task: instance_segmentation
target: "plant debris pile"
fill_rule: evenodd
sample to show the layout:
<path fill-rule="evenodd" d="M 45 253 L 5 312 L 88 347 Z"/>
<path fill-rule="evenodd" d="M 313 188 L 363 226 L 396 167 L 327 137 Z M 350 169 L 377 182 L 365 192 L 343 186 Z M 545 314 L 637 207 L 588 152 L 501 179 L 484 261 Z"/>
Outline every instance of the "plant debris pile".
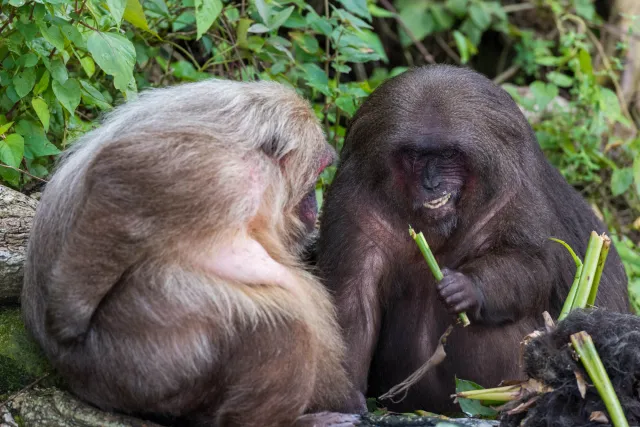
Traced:
<path fill-rule="evenodd" d="M 631 425 L 640 425 L 640 317 L 629 314 L 610 312 L 603 309 L 574 310 L 550 332 L 544 333 L 532 340 L 524 349 L 525 370 L 529 377 L 541 382 L 554 390 L 535 397 L 532 405 L 526 411 L 509 415 L 507 410 L 531 402 L 532 396 L 528 395 L 508 405 L 501 420 L 501 427 L 521 426 L 534 427 L 562 427 L 603 426 L 602 421 L 590 420 L 600 413 L 607 414 L 604 404 L 581 363 L 574 358 L 574 351 L 570 344 L 570 335 L 584 330 L 591 336 L 624 411 L 626 417 Z M 580 383 L 586 384 L 586 392 L 583 399 L 580 389 Z"/>

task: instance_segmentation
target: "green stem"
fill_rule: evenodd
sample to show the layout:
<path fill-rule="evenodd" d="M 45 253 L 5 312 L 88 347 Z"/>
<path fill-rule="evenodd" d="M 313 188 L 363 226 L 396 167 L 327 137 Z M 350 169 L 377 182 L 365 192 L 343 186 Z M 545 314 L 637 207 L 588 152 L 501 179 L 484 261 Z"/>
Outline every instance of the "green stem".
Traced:
<path fill-rule="evenodd" d="M 569 313 L 572 310 L 580 279 L 583 267 L 582 262 L 576 269 L 573 282 L 568 295 L 563 306 L 558 319 L 560 321 L 564 319 Z"/>
<path fill-rule="evenodd" d="M 418 246 L 429 267 L 437 282 L 439 282 L 443 279 L 443 275 L 431 250 L 430 249 L 422 232 L 416 234 L 413 228 L 410 225 L 409 229 L 409 233 Z M 459 319 L 464 327 L 468 326 L 470 322 L 466 313 L 464 312 L 458 314 Z"/>
<path fill-rule="evenodd" d="M 585 308 L 591 292 L 591 290 L 599 261 L 601 250 L 605 240 L 594 231 L 592 231 L 589 241 L 584 260 L 584 263 L 579 282 L 577 291 L 573 302 L 572 309 L 581 308 Z"/>
<path fill-rule="evenodd" d="M 574 348 L 579 356 L 581 361 L 604 403 L 612 423 L 614 427 L 627 427 L 629 426 L 617 396 L 595 347 L 591 337 L 584 331 L 571 335 L 570 339 Z"/>
<path fill-rule="evenodd" d="M 587 306 L 594 306 L 597 294 L 599 287 L 600 280 L 603 272 L 604 267 L 611 245 L 611 239 L 607 236 L 603 234 L 601 237 L 604 241 L 599 257 L 597 267 L 588 300 L 587 301 Z"/>

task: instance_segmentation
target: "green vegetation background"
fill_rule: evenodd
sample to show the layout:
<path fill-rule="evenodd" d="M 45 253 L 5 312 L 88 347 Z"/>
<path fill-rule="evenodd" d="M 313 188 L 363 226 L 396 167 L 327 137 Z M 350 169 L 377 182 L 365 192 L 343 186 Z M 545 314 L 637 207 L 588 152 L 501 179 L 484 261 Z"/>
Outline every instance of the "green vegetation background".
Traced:
<path fill-rule="evenodd" d="M 601 15 L 610 13 L 597 8 L 593 0 L 380 0 L 301 1 L 293 0 L 0 0 L 0 182 L 28 193 L 38 190 L 50 171 L 57 155 L 82 133 L 95 126 L 102 115 L 145 88 L 198 80 L 214 76 L 241 80 L 270 79 L 290 84 L 311 101 L 331 143 L 340 149 L 346 124 L 361 102 L 379 83 L 411 66 L 437 62 L 469 65 L 503 85 L 530 114 L 542 148 L 571 184 L 581 191 L 609 226 L 628 271 L 633 305 L 640 308 L 640 138 L 636 135 L 640 114 L 623 101 L 619 80 L 630 38 L 638 37 L 640 22 L 634 17 L 626 17 L 629 27 L 612 33 Z M 325 170 L 317 190 L 319 201 L 335 170 Z"/>

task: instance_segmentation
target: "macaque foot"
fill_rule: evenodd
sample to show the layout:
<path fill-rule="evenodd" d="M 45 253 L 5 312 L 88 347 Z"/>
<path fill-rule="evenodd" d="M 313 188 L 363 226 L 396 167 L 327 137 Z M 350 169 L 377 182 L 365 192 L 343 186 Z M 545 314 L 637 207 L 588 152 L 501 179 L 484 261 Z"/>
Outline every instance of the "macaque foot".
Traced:
<path fill-rule="evenodd" d="M 360 416 L 355 414 L 348 414 L 332 412 L 318 412 L 320 413 L 306 414 L 301 416 L 296 420 L 295 427 L 351 427 L 359 425 Z"/>

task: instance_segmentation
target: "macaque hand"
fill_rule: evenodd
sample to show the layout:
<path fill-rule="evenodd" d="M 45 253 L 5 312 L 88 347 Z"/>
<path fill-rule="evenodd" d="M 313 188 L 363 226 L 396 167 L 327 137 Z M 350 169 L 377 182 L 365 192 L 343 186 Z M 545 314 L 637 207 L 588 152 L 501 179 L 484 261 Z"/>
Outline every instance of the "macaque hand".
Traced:
<path fill-rule="evenodd" d="M 470 278 L 462 273 L 444 268 L 442 271 L 444 277 L 437 285 L 437 289 L 439 298 L 445 305 L 449 313 L 453 315 L 463 312 L 470 312 L 469 314 L 475 313 L 480 307 L 481 295 L 478 289 Z"/>

